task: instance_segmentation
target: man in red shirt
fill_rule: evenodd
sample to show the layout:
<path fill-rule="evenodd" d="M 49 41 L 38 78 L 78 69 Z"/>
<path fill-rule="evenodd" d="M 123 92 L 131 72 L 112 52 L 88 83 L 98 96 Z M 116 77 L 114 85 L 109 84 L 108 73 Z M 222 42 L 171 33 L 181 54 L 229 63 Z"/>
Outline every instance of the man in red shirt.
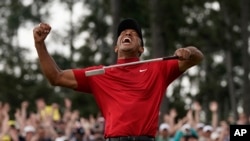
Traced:
<path fill-rule="evenodd" d="M 104 137 L 109 141 L 119 141 L 138 140 L 153 141 L 155 137 L 158 126 L 158 118 L 160 103 L 169 84 L 181 75 L 185 71 L 191 67 L 200 63 L 203 58 L 203 54 L 195 47 L 191 46 L 177 49 L 174 54 L 180 58 L 177 60 L 169 60 L 145 63 L 134 65 L 119 67 L 109 68 L 105 70 L 105 74 L 94 76 L 86 76 L 84 75 L 86 71 L 102 68 L 104 66 L 95 66 L 86 68 L 82 68 L 63 70 L 60 69 L 48 52 L 44 41 L 52 28 L 47 23 L 42 23 L 37 27 L 35 27 L 33 31 L 36 50 L 38 54 L 41 67 L 44 74 L 51 84 L 55 86 L 60 86 L 70 88 L 82 92 L 94 94 L 93 95 L 105 119 L 105 130 Z M 117 64 L 139 61 L 140 56 L 144 50 L 144 44 L 140 26 L 138 24 L 134 19 L 125 19 L 119 24 L 117 32 L 117 42 L 114 51 L 118 54 Z"/>

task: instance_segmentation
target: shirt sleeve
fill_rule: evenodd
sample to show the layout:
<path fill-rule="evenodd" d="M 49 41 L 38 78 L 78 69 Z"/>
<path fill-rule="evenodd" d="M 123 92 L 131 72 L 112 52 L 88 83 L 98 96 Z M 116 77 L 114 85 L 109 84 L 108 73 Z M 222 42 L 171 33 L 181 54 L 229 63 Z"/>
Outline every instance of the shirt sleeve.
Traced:
<path fill-rule="evenodd" d="M 74 69 L 73 70 L 74 75 L 77 82 L 77 86 L 75 90 L 76 91 L 84 92 L 86 93 L 90 93 L 92 92 L 91 87 L 92 80 L 91 77 L 87 77 L 85 74 L 86 71 L 91 70 L 98 69 L 104 66 L 99 65 L 101 66 L 94 66 L 86 68 L 82 68 Z"/>
<path fill-rule="evenodd" d="M 75 78 L 77 82 L 77 87 L 74 89 L 77 91 L 90 93 L 91 92 L 88 81 L 89 81 L 87 77 L 85 75 L 85 71 L 87 70 L 83 69 L 73 69 L 73 71 Z"/>
<path fill-rule="evenodd" d="M 169 60 L 167 61 L 163 61 L 164 63 L 163 67 L 165 71 L 164 70 L 165 76 L 167 79 L 167 84 L 170 84 L 172 82 L 181 75 L 184 73 L 179 70 L 178 60 Z"/>

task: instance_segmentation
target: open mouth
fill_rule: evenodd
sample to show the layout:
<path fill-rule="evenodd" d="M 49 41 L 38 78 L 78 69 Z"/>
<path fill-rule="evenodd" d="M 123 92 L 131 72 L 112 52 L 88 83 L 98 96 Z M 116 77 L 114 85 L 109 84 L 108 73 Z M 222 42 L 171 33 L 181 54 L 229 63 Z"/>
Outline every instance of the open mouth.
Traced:
<path fill-rule="evenodd" d="M 122 43 L 131 43 L 131 39 L 127 37 L 125 37 L 122 41 Z"/>

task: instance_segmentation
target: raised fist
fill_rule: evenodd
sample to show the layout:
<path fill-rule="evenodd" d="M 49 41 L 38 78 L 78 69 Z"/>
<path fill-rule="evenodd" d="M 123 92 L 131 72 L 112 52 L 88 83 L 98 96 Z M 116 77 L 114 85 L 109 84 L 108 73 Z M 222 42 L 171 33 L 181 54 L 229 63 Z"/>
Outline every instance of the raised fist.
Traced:
<path fill-rule="evenodd" d="M 35 43 L 39 43 L 44 41 L 49 33 L 50 33 L 51 29 L 51 26 L 48 24 L 44 23 L 40 23 L 38 26 L 33 29 L 33 34 Z"/>
<path fill-rule="evenodd" d="M 218 103 L 216 101 L 212 101 L 212 103 L 211 101 L 209 107 L 211 112 L 217 112 L 218 108 Z"/>

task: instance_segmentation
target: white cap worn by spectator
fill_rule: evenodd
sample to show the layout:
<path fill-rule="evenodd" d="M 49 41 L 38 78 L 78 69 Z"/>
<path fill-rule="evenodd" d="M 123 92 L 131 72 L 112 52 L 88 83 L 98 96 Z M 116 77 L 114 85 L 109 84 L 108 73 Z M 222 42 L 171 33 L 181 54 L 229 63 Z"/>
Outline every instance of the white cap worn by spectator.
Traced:
<path fill-rule="evenodd" d="M 220 136 L 219 133 L 215 132 L 212 132 L 211 136 L 211 140 L 214 141 L 220 138 L 218 137 Z"/>
<path fill-rule="evenodd" d="M 169 126 L 167 123 L 162 123 L 159 128 L 159 131 L 169 130 L 170 127 Z"/>
<path fill-rule="evenodd" d="M 191 126 L 191 125 L 187 123 L 182 126 L 182 130 L 190 130 Z"/>
<path fill-rule="evenodd" d="M 61 136 L 63 137 L 59 137 L 54 140 L 56 141 L 65 141 L 69 139 L 65 136 Z"/>
<path fill-rule="evenodd" d="M 36 129 L 32 126 L 30 125 L 28 125 L 24 127 L 24 133 L 25 135 L 30 132 L 35 133 Z"/>
<path fill-rule="evenodd" d="M 198 123 L 196 127 L 198 129 L 200 129 L 204 127 L 206 125 L 203 123 Z"/>
<path fill-rule="evenodd" d="M 213 127 L 209 125 L 207 125 L 203 127 L 203 132 L 208 132 L 208 131 L 212 132 L 213 131 Z"/>

